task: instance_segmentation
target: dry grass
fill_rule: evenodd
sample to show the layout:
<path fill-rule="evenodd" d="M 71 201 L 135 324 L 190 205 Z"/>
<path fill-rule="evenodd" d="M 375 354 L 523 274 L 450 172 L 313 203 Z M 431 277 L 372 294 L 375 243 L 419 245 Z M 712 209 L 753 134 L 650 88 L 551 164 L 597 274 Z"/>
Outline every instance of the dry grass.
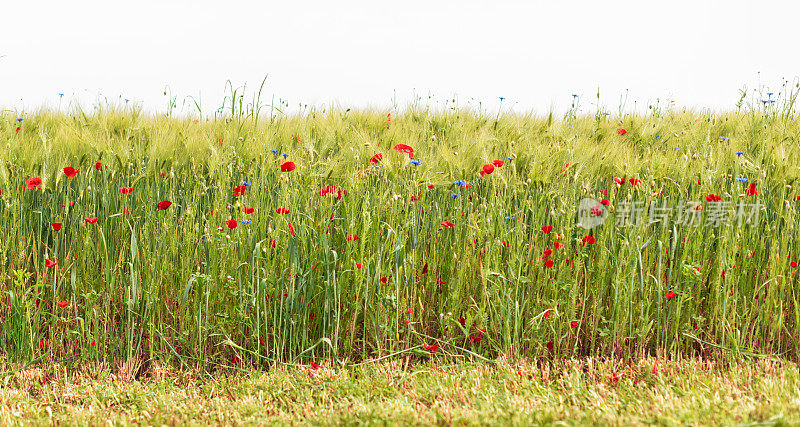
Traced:
<path fill-rule="evenodd" d="M 175 371 L 154 367 L 148 381 L 131 381 L 103 367 L 70 374 L 58 366 L 21 372 L 3 378 L 0 389 L 0 423 L 7 425 L 31 423 L 73 425 L 126 424 L 171 425 L 305 423 L 337 424 L 346 423 L 449 424 L 587 424 L 734 424 L 747 423 L 794 424 L 800 422 L 800 379 L 796 364 L 769 361 L 728 363 L 702 361 L 658 362 L 649 358 L 633 364 L 604 360 L 574 360 L 557 363 L 499 360 L 494 363 L 448 365 L 425 362 L 408 367 L 399 360 L 346 370 L 327 366 L 317 371 L 282 367 L 251 374 L 227 374 L 221 371 L 212 376 L 197 372 Z M 612 373 L 619 379 L 615 384 Z"/>

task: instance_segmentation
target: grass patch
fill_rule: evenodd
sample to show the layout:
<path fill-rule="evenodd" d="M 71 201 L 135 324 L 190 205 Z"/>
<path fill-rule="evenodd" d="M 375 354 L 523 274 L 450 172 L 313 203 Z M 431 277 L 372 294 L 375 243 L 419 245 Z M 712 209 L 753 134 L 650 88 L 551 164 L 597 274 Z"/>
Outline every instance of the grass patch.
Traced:
<path fill-rule="evenodd" d="M 548 362 L 512 361 L 504 358 L 492 362 L 448 364 L 430 362 L 407 365 L 403 360 L 374 363 L 347 370 L 324 366 L 318 370 L 275 367 L 266 372 L 204 374 L 200 372 L 154 368 L 151 377 L 143 381 L 130 381 L 101 367 L 70 375 L 58 366 L 21 372 L 3 379 L 0 388 L 0 424 L 9 425 L 28 423 L 74 425 L 127 424 L 186 425 L 220 424 L 224 425 L 316 423 L 320 424 L 388 423 L 393 424 L 538 424 L 565 423 L 571 425 L 598 424 L 736 424 L 747 423 L 794 424 L 800 421 L 800 377 L 796 364 L 766 361 L 727 363 L 694 360 L 660 361 L 645 358 L 636 363 L 591 359 Z"/>

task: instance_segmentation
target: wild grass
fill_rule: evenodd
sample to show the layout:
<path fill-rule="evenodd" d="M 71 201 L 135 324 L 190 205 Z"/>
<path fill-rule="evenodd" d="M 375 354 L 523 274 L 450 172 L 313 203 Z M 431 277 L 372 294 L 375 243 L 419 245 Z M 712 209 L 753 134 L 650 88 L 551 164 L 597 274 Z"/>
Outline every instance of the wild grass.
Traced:
<path fill-rule="evenodd" d="M 79 372 L 65 373 L 66 367 L 52 366 L 6 377 L 0 387 L 0 421 L 4 425 L 40 424 L 79 425 L 246 425 L 288 424 L 509 425 L 553 424 L 580 425 L 792 425 L 800 421 L 800 375 L 795 364 L 770 362 L 722 363 L 707 361 L 660 362 L 655 359 L 641 359 L 632 364 L 616 360 L 583 359 L 554 362 L 500 359 L 491 363 L 425 363 L 408 365 L 399 359 L 346 370 L 327 366 L 315 371 L 281 368 L 259 373 L 209 376 L 200 372 L 155 368 L 153 377 L 140 381 L 128 381 L 104 368 L 92 367 L 90 375 Z"/>
<path fill-rule="evenodd" d="M 797 268 L 800 194 L 800 132 L 791 95 L 786 101 L 729 113 L 655 111 L 650 115 L 539 117 L 509 113 L 488 116 L 465 110 L 438 112 L 415 108 L 399 114 L 375 111 L 311 111 L 295 116 L 232 114 L 201 120 L 149 116 L 130 108 L 67 113 L 6 113 L 0 116 L 0 243 L 0 352 L 9 369 L 57 362 L 73 366 L 96 363 L 138 363 L 142 373 L 153 362 L 184 368 L 245 368 L 330 362 L 342 365 L 391 355 L 412 354 L 421 359 L 442 354 L 476 360 L 504 355 L 558 360 L 584 356 L 626 358 L 728 355 L 797 358 L 800 348 Z M 626 202 L 657 203 L 673 207 L 688 201 L 700 201 L 705 219 L 715 203 L 705 201 L 711 193 L 730 203 L 731 219 L 739 201 L 761 204 L 750 224 L 732 221 L 717 227 L 682 225 L 674 216 L 663 222 L 623 228 L 610 221 L 590 231 L 576 226 L 578 201 L 586 197 L 609 200 L 608 211 L 618 216 Z M 418 166 L 392 148 L 399 143 L 413 147 Z M 497 159 L 505 164 L 481 177 L 482 166 Z M 28 190 L 24 181 L 40 177 L 41 184 Z M 280 165 L 291 160 L 297 168 L 281 173 Z M 243 182 L 249 185 L 242 196 L 232 194 Z M 62 168 L 75 167 L 77 176 L 67 177 Z M 379 152 L 384 158 L 376 165 L 368 161 Z M 167 209 L 157 210 L 160 201 L 173 202 Z M 119 194 L 120 187 L 133 187 L 132 194 Z M 758 194 L 744 194 L 753 182 Z M 542 257 L 550 249 L 551 268 Z M 64 223 L 57 232 L 50 223 Z"/>

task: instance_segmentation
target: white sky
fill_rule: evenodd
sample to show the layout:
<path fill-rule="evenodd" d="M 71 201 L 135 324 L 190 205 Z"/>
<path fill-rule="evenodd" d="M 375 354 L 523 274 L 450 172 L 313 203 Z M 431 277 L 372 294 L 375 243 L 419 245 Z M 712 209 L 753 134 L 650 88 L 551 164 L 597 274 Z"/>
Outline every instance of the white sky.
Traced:
<path fill-rule="evenodd" d="M 0 60 L 0 108 L 30 111 L 42 106 L 59 107 L 59 93 L 65 93 L 61 106 L 77 101 L 86 107 L 104 99 L 114 102 L 127 98 L 149 111 L 163 112 L 168 102 L 162 91 L 167 85 L 181 107 L 186 94 L 201 98 L 205 114 L 221 106 L 227 80 L 254 90 L 268 74 L 264 100 L 269 103 L 273 94 L 295 107 L 300 103 L 322 106 L 332 103 L 347 107 L 390 106 L 394 95 L 402 107 L 416 94 L 439 101 L 456 95 L 462 107 L 473 99 L 496 112 L 498 97 L 505 97 L 504 108 L 541 113 L 566 110 L 574 93 L 581 95 L 585 112 L 595 111 L 591 104 L 599 87 L 604 111 L 618 112 L 620 97 L 628 89 L 628 106 L 673 98 L 679 106 L 732 109 L 743 86 L 781 91 L 782 78 L 794 83 L 800 75 L 799 2 L 761 1 L 506 1 L 302 1 L 110 0 L 24 1 L 3 3 L 0 16 Z"/>

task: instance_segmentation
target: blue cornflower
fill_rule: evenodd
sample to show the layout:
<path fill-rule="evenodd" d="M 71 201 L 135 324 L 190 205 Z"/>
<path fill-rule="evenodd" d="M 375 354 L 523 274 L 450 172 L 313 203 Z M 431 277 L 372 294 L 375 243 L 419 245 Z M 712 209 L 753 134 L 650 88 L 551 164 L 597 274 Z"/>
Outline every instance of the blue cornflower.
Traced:
<path fill-rule="evenodd" d="M 504 101 L 505 97 L 501 97 L 503 96 L 499 97 L 500 102 L 501 101 Z"/>
<path fill-rule="evenodd" d="M 272 153 L 276 155 L 279 154 L 279 150 L 273 150 L 275 149 L 269 151 L 273 152 Z"/>
<path fill-rule="evenodd" d="M 608 116 L 611 114 L 607 112 L 605 112 L 601 114 L 604 114 L 602 115 Z"/>
<path fill-rule="evenodd" d="M 455 182 L 454 180 L 454 185 L 463 186 L 466 184 L 464 180 L 456 180 Z"/>
<path fill-rule="evenodd" d="M 573 94 L 571 95 L 573 98 L 577 98 L 579 96 L 577 94 Z"/>
<path fill-rule="evenodd" d="M 777 101 L 774 100 L 768 100 L 769 103 L 773 103 Z"/>
<path fill-rule="evenodd" d="M 124 99 L 125 103 L 128 103 L 130 100 L 127 98 Z"/>
<path fill-rule="evenodd" d="M 744 152 L 742 151 L 735 151 L 734 155 L 735 153 L 738 156 L 740 156 L 744 154 Z"/>
<path fill-rule="evenodd" d="M 655 138 L 659 138 L 662 136 L 660 134 L 656 134 L 655 137 Z"/>
<path fill-rule="evenodd" d="M 247 224 L 248 225 L 252 223 L 252 220 L 247 219 L 244 219 L 240 221 L 244 224 Z"/>
<path fill-rule="evenodd" d="M 285 158 L 287 158 L 291 155 L 287 154 L 283 153 L 285 154 L 283 154 L 281 155 Z"/>
<path fill-rule="evenodd" d="M 768 92 L 767 95 L 771 97 L 774 93 L 772 92 Z"/>
<path fill-rule="evenodd" d="M 62 97 L 64 96 L 64 93 L 58 93 L 59 96 Z"/>
<path fill-rule="evenodd" d="M 245 187 L 249 187 L 253 184 L 251 182 L 243 181 L 242 180 L 242 185 L 247 186 Z"/>
<path fill-rule="evenodd" d="M 721 136 L 720 139 L 724 141 L 730 140 L 729 139 L 729 138 L 724 136 Z"/>
<path fill-rule="evenodd" d="M 746 182 L 747 180 L 747 178 L 738 178 L 738 177 L 734 179 L 738 182 Z"/>
<path fill-rule="evenodd" d="M 410 163 L 416 166 L 422 165 L 421 164 L 421 162 L 417 160 L 411 160 Z"/>
<path fill-rule="evenodd" d="M 762 104 L 765 104 L 769 101 L 766 100 L 761 100 Z"/>
<path fill-rule="evenodd" d="M 512 157 L 507 157 L 507 160 L 509 161 L 513 161 L 516 159 Z"/>
<path fill-rule="evenodd" d="M 506 216 L 505 219 L 508 220 L 513 220 L 516 218 L 513 216 Z"/>
<path fill-rule="evenodd" d="M 459 197 L 459 195 L 455 193 L 450 193 L 450 197 L 451 197 L 455 199 Z"/>
<path fill-rule="evenodd" d="M 21 122 L 25 119 L 21 118 L 16 118 L 15 120 L 18 122 Z"/>

